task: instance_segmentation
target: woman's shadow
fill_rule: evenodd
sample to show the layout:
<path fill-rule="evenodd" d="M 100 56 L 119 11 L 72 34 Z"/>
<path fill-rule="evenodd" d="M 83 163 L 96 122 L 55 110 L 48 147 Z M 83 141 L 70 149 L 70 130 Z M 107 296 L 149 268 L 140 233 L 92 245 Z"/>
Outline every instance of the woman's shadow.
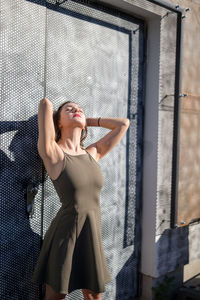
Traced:
<path fill-rule="evenodd" d="M 0 122 L 1 143 L 0 158 L 0 182 L 1 188 L 0 192 L 1 214 L 0 218 L 1 238 L 1 247 L 0 251 L 1 255 L 0 290 L 0 299 L 30 299 L 30 294 L 32 299 L 40 299 L 40 292 L 38 286 L 30 282 L 32 275 L 40 250 L 41 240 L 40 234 L 34 233 L 30 225 L 30 214 L 32 205 L 27 206 L 27 187 L 32 186 L 36 191 L 47 178 L 47 174 L 37 150 L 38 129 L 37 114 L 25 121 L 4 121 Z M 36 222 L 39 231 L 41 227 L 40 217 Z M 40 204 L 43 200 L 41 196 L 35 195 Z M 13 131 L 17 131 L 9 144 L 8 138 L 13 136 Z M 8 156 L 9 150 L 13 155 L 12 160 Z"/>

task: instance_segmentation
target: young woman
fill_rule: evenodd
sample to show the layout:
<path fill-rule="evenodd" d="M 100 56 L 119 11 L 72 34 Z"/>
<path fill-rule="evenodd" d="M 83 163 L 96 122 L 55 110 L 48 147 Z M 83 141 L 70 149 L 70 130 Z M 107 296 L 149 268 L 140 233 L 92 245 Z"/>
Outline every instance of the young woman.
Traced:
<path fill-rule="evenodd" d="M 45 235 L 39 257 L 33 273 L 32 281 L 38 283 L 46 282 L 46 287 L 45 300 L 50 300 L 65 299 L 65 296 L 76 289 L 81 289 L 83 294 L 84 300 L 101 300 L 101 293 L 105 291 L 105 283 L 109 282 L 111 278 L 107 265 L 102 244 L 101 227 L 100 200 L 100 192 L 103 186 L 104 178 L 98 161 L 116 146 L 120 141 L 129 127 L 129 119 L 125 118 L 86 118 L 83 110 L 77 103 L 69 101 L 63 102 L 55 113 L 52 104 L 46 97 L 40 101 L 38 115 L 39 134 L 38 143 L 38 151 L 43 161 L 48 174 L 58 194 L 62 205 L 55 217 L 52 221 Z M 100 126 L 111 130 L 104 137 L 98 140 L 84 149 L 83 142 L 87 135 L 87 126 Z"/>

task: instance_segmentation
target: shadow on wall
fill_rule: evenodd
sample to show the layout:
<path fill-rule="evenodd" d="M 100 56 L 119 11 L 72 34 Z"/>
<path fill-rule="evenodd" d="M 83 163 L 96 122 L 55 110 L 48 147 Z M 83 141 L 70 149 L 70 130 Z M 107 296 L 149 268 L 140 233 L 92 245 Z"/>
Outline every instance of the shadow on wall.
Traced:
<path fill-rule="evenodd" d="M 1 211 L 0 215 L 1 221 L 1 275 L 1 286 L 0 299 L 18 299 L 19 295 L 23 299 L 29 299 L 31 290 L 32 299 L 39 299 L 38 294 L 38 288 L 31 283 L 32 272 L 38 256 L 40 244 L 40 236 L 31 230 L 29 217 L 26 211 L 26 202 L 25 195 L 27 186 L 31 183 L 38 187 L 42 182 L 42 161 L 37 150 L 37 116 L 35 115 L 26 121 L 6 121 L 0 122 L 0 134 L 12 131 L 17 131 L 12 140 L 8 148 L 13 154 L 14 160 L 9 159 L 5 152 L 0 149 L 0 174 L 1 196 Z"/>
<path fill-rule="evenodd" d="M 116 279 L 116 300 L 129 299 L 130 299 L 130 295 L 135 295 L 136 291 L 138 291 L 138 282 L 137 265 L 138 261 L 134 256 L 134 252 L 125 263 L 119 273 L 117 274 Z"/>
<path fill-rule="evenodd" d="M 154 281 L 154 286 L 153 288 L 155 296 L 155 299 L 175 299 L 176 294 L 177 290 L 183 283 L 183 266 L 189 263 L 189 226 L 184 226 L 172 229 L 166 229 L 161 235 L 156 244 L 156 251 L 157 255 L 156 260 L 156 277 Z"/>

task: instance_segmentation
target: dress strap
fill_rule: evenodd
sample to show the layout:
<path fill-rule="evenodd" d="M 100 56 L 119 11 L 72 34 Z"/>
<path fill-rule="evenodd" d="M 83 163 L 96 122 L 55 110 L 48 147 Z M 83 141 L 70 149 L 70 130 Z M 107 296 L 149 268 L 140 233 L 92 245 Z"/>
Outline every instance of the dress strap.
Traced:
<path fill-rule="evenodd" d="M 66 155 L 65 154 L 66 154 L 63 150 L 62 148 L 63 153 L 64 153 L 64 157 L 62 171 L 61 171 L 62 173 L 64 169 L 66 164 Z"/>
<path fill-rule="evenodd" d="M 66 154 L 62 148 L 60 149 L 63 151 L 64 155 Z"/>
<path fill-rule="evenodd" d="M 86 152 L 86 154 L 90 155 L 88 151 L 85 149 L 84 149 Z"/>

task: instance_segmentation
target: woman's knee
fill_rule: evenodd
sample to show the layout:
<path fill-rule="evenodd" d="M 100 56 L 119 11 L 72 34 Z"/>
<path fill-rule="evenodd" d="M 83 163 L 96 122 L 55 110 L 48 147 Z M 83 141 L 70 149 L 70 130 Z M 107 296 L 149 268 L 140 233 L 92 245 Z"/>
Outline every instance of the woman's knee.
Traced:
<path fill-rule="evenodd" d="M 45 299 L 46 300 L 64 300 L 66 295 L 67 294 L 62 294 L 55 292 L 51 286 L 47 284 L 46 283 Z"/>

